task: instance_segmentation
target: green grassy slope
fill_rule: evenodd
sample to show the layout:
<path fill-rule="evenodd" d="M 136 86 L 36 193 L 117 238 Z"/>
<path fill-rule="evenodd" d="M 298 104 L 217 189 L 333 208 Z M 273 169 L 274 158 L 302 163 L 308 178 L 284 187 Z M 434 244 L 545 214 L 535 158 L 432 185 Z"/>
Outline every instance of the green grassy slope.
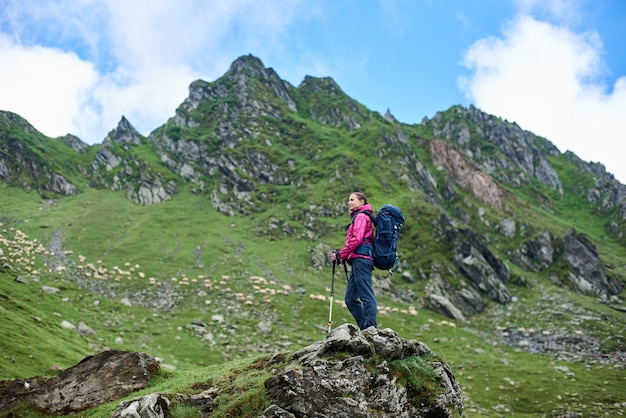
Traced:
<path fill-rule="evenodd" d="M 406 125 L 389 122 L 339 92 L 330 79 L 308 79 L 304 89 L 289 88 L 299 110 L 293 113 L 269 86 L 269 80 L 251 78 L 245 86 L 225 77 L 213 83 L 195 82 L 192 87 L 205 89 L 208 98 L 189 111 L 181 105 L 176 116 L 194 123 L 176 127 L 175 117 L 128 151 L 113 143 L 111 150 L 126 160 L 113 170 L 99 173 L 102 189 L 91 188 L 85 173 L 98 147 L 78 156 L 59 141 L 46 138 L 18 120 L 3 135 L 19 140 L 29 157 L 40 166 L 53 156 L 51 166 L 79 187 L 80 194 L 64 197 L 24 190 L 0 183 L 0 350 L 0 379 L 54 374 L 88 355 L 108 348 L 143 351 L 162 360 L 164 369 L 148 391 L 189 392 L 231 372 L 254 388 L 224 408 L 223 417 L 247 403 L 254 406 L 248 416 L 257 416 L 264 401 L 261 388 L 264 372 L 247 367 L 254 359 L 280 351 L 293 351 L 325 337 L 328 317 L 331 270 L 312 268 L 313 249 L 321 243 L 331 248 L 341 247 L 348 218 L 345 202 L 350 191 L 364 190 L 375 209 L 388 202 L 400 206 L 407 217 L 399 243 L 400 258 L 408 263 L 413 281 L 376 271 L 376 284 L 393 283 L 393 291 L 379 293 L 379 326 L 395 330 L 402 338 L 422 340 L 452 366 L 466 397 L 468 417 L 595 415 L 615 414 L 624 409 L 626 372 L 620 359 L 607 360 L 626 352 L 626 315 L 593 297 L 576 294 L 554 283 L 570 269 L 558 252 L 551 267 L 540 273 L 526 272 L 507 260 L 526 241 L 548 230 L 560 239 L 574 228 L 595 244 L 607 273 L 623 282 L 626 268 L 626 224 L 613 206 L 601 206 L 613 196 L 604 196 L 592 205 L 587 195 L 599 178 L 565 155 L 552 154 L 547 157 L 563 185 L 562 195 L 527 173 L 506 172 L 515 164 L 500 169 L 499 175 L 528 179 L 515 187 L 496 182 L 503 190 L 504 210 L 493 209 L 450 180 L 449 173 L 433 161 L 428 148 L 436 137 L 434 124 Z M 428 276 L 436 271 L 456 287 L 467 285 L 453 264 L 454 250 L 444 228 L 472 232 L 512 270 L 508 290 L 515 301 L 504 306 L 491 302 L 486 311 L 461 324 L 428 310 L 424 290 Z M 595 355 L 582 361 L 570 361 L 557 354 L 547 356 L 514 349 L 501 341 L 502 331 L 519 329 L 539 334 L 556 332 L 591 344 Z M 173 200 L 150 206 L 135 205 L 126 198 L 126 191 L 110 192 L 112 177 L 123 172 L 130 186 L 146 173 L 178 184 Z M 186 157 L 202 185 L 187 183 L 163 163 L 156 144 L 165 132 L 173 142 L 186 141 L 207 153 L 201 158 Z M 508 159 L 494 142 L 475 133 L 468 139 L 476 158 Z M 342 302 L 346 279 L 340 268 L 336 275 L 334 325 L 353 321 Z M 265 158 L 271 174 L 282 173 L 290 179 L 285 185 L 259 177 L 255 166 L 259 153 Z M 463 119 L 467 109 L 457 106 L 437 116 L 442 120 L 475 128 L 476 121 Z M 201 171 L 221 158 L 233 164 L 232 178 Z M 513 239 L 502 236 L 496 228 L 504 217 L 515 220 L 518 231 Z M 213 192 L 238 215 L 227 217 L 212 206 Z M 234 198 L 234 177 L 252 190 L 244 199 Z M 78 326 L 82 322 L 95 333 L 82 335 L 60 325 L 65 322 Z M 82 416 L 109 416 L 114 402 Z M 547 153 L 548 141 L 532 136 L 536 152 Z M 511 129 L 509 123 L 498 119 L 485 129 Z M 412 292 L 416 297 L 408 304 L 393 292 Z M 182 157 L 170 149 L 162 151 L 173 161 Z M 22 172 L 32 191 L 40 186 Z M 42 286 L 55 287 L 59 293 L 45 293 Z M 422 166 L 433 179 L 420 177 Z M 350 131 L 345 125 L 355 123 L 361 127 Z M 178 417 L 192 413 L 181 408 Z"/>
<path fill-rule="evenodd" d="M 151 207 L 135 206 L 118 193 L 90 191 L 46 205 L 32 194 L 2 185 L 2 237 L 11 244 L 2 247 L 8 266 L 1 270 L 0 311 L 3 320 L 0 337 L 3 355 L 0 364 L 1 379 L 55 374 L 55 369 L 70 367 L 88 353 L 110 348 L 144 351 L 176 367 L 177 371 L 164 372 L 160 385 L 179 385 L 172 391 L 185 391 L 199 375 L 207 378 L 218 364 L 242 361 L 275 351 L 291 351 L 323 338 L 328 317 L 328 298 L 330 281 L 331 269 L 320 271 L 310 268 L 310 243 L 302 239 L 279 239 L 248 233 L 259 226 L 253 217 L 226 217 L 212 209 L 205 197 L 182 192 L 175 200 Z M 403 338 L 422 340 L 451 365 L 467 397 L 468 416 L 530 416 L 558 414 L 570 410 L 600 413 L 626 401 L 622 389 L 626 375 L 621 367 L 558 361 L 550 357 L 520 352 L 492 340 L 496 327 L 563 327 L 599 338 L 607 350 L 624 342 L 625 315 L 589 298 L 570 294 L 539 276 L 526 274 L 530 287 L 510 287 L 520 302 L 504 307 L 496 305 L 468 323 L 454 323 L 420 307 L 420 301 L 409 305 L 381 295 L 380 326 L 393 328 Z M 547 295 L 582 306 L 591 318 L 573 327 L 567 317 L 551 316 L 531 307 Z M 173 309 L 157 310 L 142 306 L 132 296 L 134 291 L 149 297 L 166 290 L 176 295 Z M 9 255 L 12 246 L 35 247 L 61 239 L 62 254 L 33 253 L 27 261 Z M 94 336 L 81 336 L 60 326 L 63 320 L 77 325 L 81 320 L 96 332 Z M 187 326 L 197 319 L 209 325 L 213 340 L 202 339 Z M 351 321 L 348 311 L 337 302 L 333 322 L 337 324 Z M 336 300 L 341 301 L 345 281 L 341 269 L 336 276 Z M 339 225 L 334 233 L 336 246 L 340 246 L 343 234 Z M 59 288 L 59 294 L 42 293 L 43 285 Z M 266 334 L 258 330 L 261 321 L 272 330 Z M 19 276 L 26 278 L 27 284 L 13 281 Z M 122 303 L 127 298 L 133 307 Z M 213 318 L 221 314 L 223 322 Z"/>

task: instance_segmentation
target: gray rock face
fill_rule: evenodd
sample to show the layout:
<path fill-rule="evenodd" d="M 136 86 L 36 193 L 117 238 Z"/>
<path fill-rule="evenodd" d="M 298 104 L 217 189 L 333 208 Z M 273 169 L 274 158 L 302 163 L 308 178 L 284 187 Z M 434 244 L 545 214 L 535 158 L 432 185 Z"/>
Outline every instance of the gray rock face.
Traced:
<path fill-rule="evenodd" d="M 253 209 L 251 195 L 259 184 L 287 185 L 292 183 L 289 173 L 289 167 L 279 166 L 269 153 L 263 152 L 259 149 L 251 148 L 242 153 L 233 152 L 234 148 L 261 135 L 266 135 L 266 131 L 260 127 L 258 120 L 266 117 L 278 120 L 284 116 L 285 108 L 276 104 L 282 102 L 291 111 L 297 111 L 295 102 L 289 92 L 290 85 L 280 79 L 271 68 L 265 68 L 257 57 L 245 56 L 237 59 L 221 79 L 213 83 L 197 80 L 190 85 L 189 94 L 166 129 L 156 130 L 149 138 L 163 163 L 183 179 L 196 185 L 198 191 L 210 192 L 212 206 L 226 215 L 246 214 Z M 196 127 L 204 124 L 215 124 L 209 138 L 187 138 L 182 130 Z M 206 174 L 217 178 L 212 190 L 207 190 Z M 269 138 L 264 142 L 271 147 L 271 142 Z M 203 109 L 210 108 L 210 112 Z"/>
<path fill-rule="evenodd" d="M 511 302 L 511 296 L 507 286 L 511 279 L 511 273 L 506 263 L 496 256 L 483 241 L 484 238 L 470 230 L 458 228 L 449 217 L 441 216 L 441 229 L 442 239 L 449 241 L 454 250 L 453 264 L 442 265 L 437 263 L 431 265 L 428 281 L 424 289 L 429 308 L 437 312 L 463 322 L 468 317 L 482 312 L 487 306 L 489 300 L 503 304 Z"/>
<path fill-rule="evenodd" d="M 60 194 L 68 196 L 70 195 L 74 195 L 78 192 L 78 188 L 73 184 L 66 179 L 60 174 L 53 174 L 51 179 L 50 186 L 50 190 Z"/>
<path fill-rule="evenodd" d="M 422 342 L 405 340 L 389 329 L 381 330 L 370 328 L 361 332 L 353 325 L 345 324 L 331 331 L 328 337 L 293 354 L 292 360 L 302 367 L 284 370 L 266 381 L 265 386 L 275 405 L 266 411 L 265 417 L 285 416 L 304 417 L 383 417 L 387 416 L 406 417 L 429 416 L 444 417 L 461 416 L 464 406 L 460 389 L 448 365 L 431 357 L 432 351 Z M 414 397 L 420 389 L 405 386 L 399 383 L 395 373 L 399 364 L 411 364 L 412 361 L 425 361 L 431 368 L 434 378 L 439 384 L 436 394 L 420 397 L 417 402 Z M 374 367 L 371 363 L 372 358 L 377 361 Z"/>
<path fill-rule="evenodd" d="M 140 145 L 142 141 L 141 140 L 141 136 L 136 130 L 124 116 L 123 116 L 118 124 L 117 128 L 110 132 L 108 136 L 105 140 L 109 139 L 114 142 L 120 145 L 125 149 L 129 149 L 133 146 Z"/>
<path fill-rule="evenodd" d="M 555 251 L 553 247 L 553 242 L 555 239 L 549 231 L 546 231 L 538 236 L 523 243 L 511 256 L 511 260 L 520 267 L 528 271 L 538 272 L 543 270 L 550 266 L 554 260 L 554 255 Z"/>
<path fill-rule="evenodd" d="M 140 205 L 153 205 L 165 201 L 171 200 L 172 196 L 177 192 L 178 186 L 174 180 L 166 181 L 161 173 L 156 172 L 145 161 L 137 160 L 131 154 L 126 155 L 128 151 L 142 144 L 142 137 L 134 128 L 126 118 L 123 116 L 116 129 L 112 130 L 105 139 L 95 156 L 90 166 L 92 173 L 92 186 L 107 187 L 115 191 L 126 190 L 126 198 Z M 106 174 L 113 171 L 114 175 Z M 120 154 L 119 148 L 123 150 Z"/>
<path fill-rule="evenodd" d="M 272 94 L 287 105 L 292 112 L 297 110 L 295 102 L 289 93 L 288 88 L 289 84 L 280 79 L 273 69 L 264 67 L 260 59 L 249 55 L 240 57 L 233 62 L 229 70 L 224 74 L 223 78 L 229 81 L 225 83 L 210 83 L 200 80 L 194 81 L 189 88 L 189 96 L 181 106 L 182 112 L 178 112 L 175 120 L 178 126 L 192 127 L 197 126 L 198 122 L 189 117 L 189 112 L 197 108 L 204 101 L 216 101 L 236 97 L 236 99 L 218 106 L 218 112 L 222 114 L 229 114 L 235 116 L 241 113 L 251 116 L 271 116 L 277 118 L 281 116 L 280 108 L 272 105 L 268 100 L 260 101 L 254 96 L 251 80 L 256 79 L 261 79 L 264 85 L 268 87 Z"/>
<path fill-rule="evenodd" d="M 155 134 L 150 137 L 159 153 L 162 162 L 184 179 L 197 185 L 203 191 L 206 186 L 202 177 L 207 174 L 219 176 L 218 186 L 211 194 L 211 201 L 214 207 L 221 212 L 231 216 L 237 213 L 246 213 L 252 206 L 250 195 L 256 188 L 256 184 L 266 184 L 287 185 L 292 183 L 287 170 L 272 161 L 270 157 L 264 153 L 257 150 L 249 150 L 245 154 L 235 158 L 223 151 L 230 148 L 231 141 L 238 142 L 242 139 L 234 136 L 230 131 L 217 138 L 217 143 L 203 142 L 196 142 L 189 140 L 170 138 L 166 132 Z"/>
<path fill-rule="evenodd" d="M 509 218 L 506 218 L 502 219 L 499 225 L 499 230 L 502 235 L 508 238 L 512 238 L 515 236 L 516 230 L 516 225 L 515 221 Z"/>
<path fill-rule="evenodd" d="M 619 293 L 622 287 L 619 281 L 608 277 L 602 264 L 598 257 L 598 253 L 594 245 L 583 236 L 574 231 L 564 237 L 564 260 L 573 268 L 565 279 L 581 293 L 594 294 L 607 301 L 609 296 Z"/>
<path fill-rule="evenodd" d="M 510 272 L 506 264 L 496 257 L 472 232 L 463 233 L 457 244 L 457 250 L 454 261 L 461 272 L 470 282 L 474 288 L 494 301 L 501 303 L 510 303 L 511 297 L 506 285 L 510 279 Z"/>
<path fill-rule="evenodd" d="M 438 273 L 432 275 L 425 288 L 425 293 L 431 308 L 435 311 L 441 314 L 460 321 L 465 321 L 467 317 L 481 312 L 488 306 L 476 289 L 468 287 L 454 288 L 449 282 L 444 280 Z"/>
<path fill-rule="evenodd" d="M 604 166 L 598 162 L 586 162 L 582 160 L 570 151 L 566 151 L 564 155 L 578 166 L 581 171 L 591 173 L 596 179 L 594 188 L 587 190 L 587 199 L 589 203 L 604 213 L 617 209 L 622 220 L 626 220 L 626 186 L 615 179 L 613 175 L 607 172 Z M 619 239 L 623 237 L 622 231 L 616 227 L 615 232 Z"/>
<path fill-rule="evenodd" d="M 102 169 L 109 171 L 117 167 L 123 160 L 122 156 L 118 155 L 114 150 L 114 146 L 119 146 L 126 151 L 141 143 L 141 136 L 124 116 L 116 128 L 109 133 L 98 150 L 91 165 L 91 170 L 95 173 Z"/>
<path fill-rule="evenodd" d="M 597 296 L 605 302 L 609 300 L 610 296 L 618 294 L 621 290 L 622 286 L 619 279 L 610 277 L 607 273 L 600 259 L 596 247 L 584 236 L 573 231 L 566 235 L 561 240 L 552 235 L 548 230 L 541 234 L 523 243 L 516 251 L 512 252 L 510 259 L 521 268 L 528 271 L 539 272 L 546 269 L 556 262 L 556 254 L 563 254 L 563 259 L 569 271 L 560 279 L 561 283 L 579 293 Z"/>
<path fill-rule="evenodd" d="M 108 148 L 104 146 L 104 142 L 103 145 L 98 151 L 94 157 L 94 161 L 92 162 L 91 166 L 92 172 L 102 168 L 107 171 L 109 171 L 117 167 L 121 162 L 122 158 L 114 153 Z"/>

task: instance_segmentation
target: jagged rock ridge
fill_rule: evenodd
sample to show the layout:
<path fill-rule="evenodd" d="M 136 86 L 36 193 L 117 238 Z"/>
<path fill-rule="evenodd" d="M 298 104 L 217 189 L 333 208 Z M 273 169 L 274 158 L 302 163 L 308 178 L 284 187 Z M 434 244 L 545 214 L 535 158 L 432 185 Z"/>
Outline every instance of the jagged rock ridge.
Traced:
<path fill-rule="evenodd" d="M 273 205 L 292 206 L 287 196 L 302 190 L 301 199 L 308 199 L 307 191 L 320 181 L 347 192 L 367 186 L 384 197 L 387 191 L 430 205 L 440 215 L 429 219 L 432 239 L 447 244 L 450 253 L 445 262 L 425 260 L 419 258 L 420 242 L 400 243 L 406 253 L 401 265 L 402 273 L 425 280 L 426 307 L 461 321 L 483 311 L 489 303 L 508 304 L 511 299 L 511 282 L 520 283 L 522 279 L 510 276 L 509 262 L 530 273 L 562 268 L 565 273 L 550 278 L 574 291 L 598 297 L 604 303 L 623 289 L 623 277 L 607 271 L 593 243 L 577 245 L 581 239 L 569 240 L 569 233 L 535 230 L 516 215 L 516 188 L 533 188 L 540 206 L 549 207 L 566 193 L 577 193 L 597 216 L 605 216 L 609 233 L 623 241 L 626 216 L 626 189 L 596 164 L 587 164 L 566 153 L 565 159 L 588 174 L 575 191 L 568 191 L 550 160 L 564 157 L 550 142 L 476 108 L 455 106 L 416 127 L 402 124 L 372 112 L 347 96 L 331 78 L 306 77 L 298 87 L 291 86 L 254 56 L 243 56 L 234 61 L 224 76 L 213 82 L 198 80 L 190 84 L 188 96 L 169 121 L 143 138 L 124 116 L 99 146 L 87 150 L 73 137 L 55 141 L 82 158 L 75 165 L 91 186 L 124 192 L 129 200 L 142 205 L 152 205 L 175 198 L 182 186 L 189 182 L 193 193 L 204 194 L 215 209 L 228 216 L 261 214 Z M 71 195 L 80 191 L 62 171 L 30 156 L 31 144 L 18 141 L 12 131 L 3 131 L 0 177 L 28 188 L 33 177 L 39 190 Z M 330 226 L 318 219 L 338 217 L 346 211 L 338 193 L 285 212 L 281 219 L 273 218 L 258 226 L 261 233 L 324 243 Z M 46 139 L 24 120 L 10 113 L 4 117 L 5 125 Z M 396 290 L 392 282 L 380 280 L 379 290 L 405 301 L 415 301 L 413 292 Z M 512 250 L 500 251 L 492 246 L 493 234 L 501 234 L 511 243 L 522 238 L 523 244 Z M 313 250 L 312 265 L 329 267 L 324 245 Z M 376 160 L 375 173 L 364 173 L 359 167 Z M 363 184 L 362 176 L 369 175 L 381 184 Z M 407 211 L 420 213 L 419 205 L 413 203 Z M 16 169 L 29 176 L 15 176 Z"/>

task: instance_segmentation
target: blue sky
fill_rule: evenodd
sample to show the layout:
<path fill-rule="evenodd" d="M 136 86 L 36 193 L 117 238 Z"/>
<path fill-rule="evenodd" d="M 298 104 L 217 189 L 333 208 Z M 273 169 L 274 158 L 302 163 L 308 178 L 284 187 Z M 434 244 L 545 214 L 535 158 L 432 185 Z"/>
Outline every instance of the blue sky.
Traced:
<path fill-rule="evenodd" d="M 212 81 L 224 74 L 236 57 L 252 53 L 296 87 L 306 75 L 333 78 L 349 96 L 381 114 L 388 109 L 400 122 L 415 123 L 457 104 L 475 106 L 549 139 L 563 152 L 571 150 L 584 160 L 602 162 L 622 183 L 626 183 L 626 166 L 623 162 L 626 139 L 626 1 L 617 0 L 162 0 L 0 0 L 0 109 L 19 113 L 44 134 L 54 137 L 71 132 L 89 144 L 100 143 L 123 115 L 145 136 L 166 121 L 188 94 L 188 84 L 197 79 Z"/>

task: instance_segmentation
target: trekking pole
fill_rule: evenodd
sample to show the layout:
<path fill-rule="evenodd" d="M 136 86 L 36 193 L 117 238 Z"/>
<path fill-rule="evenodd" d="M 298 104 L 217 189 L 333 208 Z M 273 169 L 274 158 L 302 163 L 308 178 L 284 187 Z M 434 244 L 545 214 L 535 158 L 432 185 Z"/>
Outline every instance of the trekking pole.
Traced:
<path fill-rule="evenodd" d="M 332 326 L 332 313 L 334 294 L 334 285 L 335 271 L 336 261 L 333 261 L 332 268 L 332 278 L 331 283 L 330 302 L 329 312 L 328 327 L 328 333 L 330 333 Z"/>

